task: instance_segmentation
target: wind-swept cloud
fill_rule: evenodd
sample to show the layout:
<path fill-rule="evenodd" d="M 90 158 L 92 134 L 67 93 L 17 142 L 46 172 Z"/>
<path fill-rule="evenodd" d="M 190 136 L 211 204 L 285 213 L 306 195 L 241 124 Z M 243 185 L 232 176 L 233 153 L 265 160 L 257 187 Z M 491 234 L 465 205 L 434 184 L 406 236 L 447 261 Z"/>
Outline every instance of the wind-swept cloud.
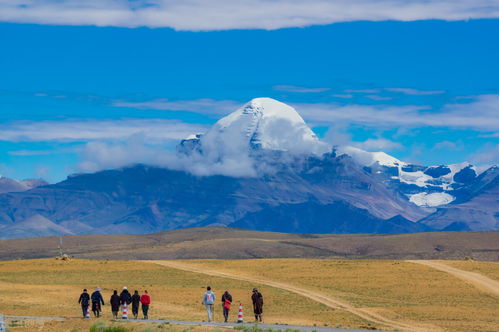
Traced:
<path fill-rule="evenodd" d="M 272 87 L 274 90 L 290 92 L 301 93 L 317 93 L 324 92 L 330 90 L 330 88 L 316 88 L 304 87 L 289 85 L 277 85 Z"/>
<path fill-rule="evenodd" d="M 374 139 L 366 139 L 368 140 L 362 142 L 354 143 L 352 145 L 359 148 L 370 151 L 389 151 L 402 149 L 403 146 L 400 143 L 389 140 L 385 138 L 378 138 Z"/>
<path fill-rule="evenodd" d="M 17 122 L 0 125 L 0 131 L 2 134 L 0 140 L 16 142 L 43 141 L 49 141 L 72 142 L 107 139 L 122 139 L 137 134 L 144 134 L 151 140 L 161 141 L 168 140 L 177 140 L 182 139 L 193 133 L 203 132 L 207 129 L 204 125 L 192 124 L 172 120 L 156 119 L 127 119 L 123 120 L 69 120 L 63 121 Z"/>
<path fill-rule="evenodd" d="M 250 0 L 235 1 L 231 0 L 191 0 L 187 1 L 179 0 L 9 0 L 3 0 L 0 4 L 0 21 L 6 22 L 63 25 L 84 25 L 134 27 L 142 26 L 153 27 L 168 27 L 178 30 L 192 30 L 196 31 L 238 29 L 276 29 L 290 27 L 300 27 L 329 24 L 337 22 L 398 20 L 405 21 L 436 19 L 449 20 L 466 20 L 474 18 L 499 18 L 499 3 L 495 0 L 462 0 L 458 1 L 442 0 L 381 0 L 377 1 L 367 0 Z"/>
<path fill-rule="evenodd" d="M 203 99 L 187 100 L 179 100 L 157 99 L 146 101 L 133 101 L 117 100 L 112 103 L 112 106 L 119 107 L 126 107 L 144 110 L 158 110 L 181 111 L 187 111 L 205 114 L 226 114 L 233 111 L 242 105 L 240 103 L 230 100 L 215 100 L 207 98 L 201 98 Z"/>
<path fill-rule="evenodd" d="M 318 123 L 354 123 L 383 128 L 404 126 L 415 127 L 420 126 L 468 128 L 480 131 L 499 131 L 499 94 L 481 95 L 471 98 L 469 102 L 463 103 L 453 103 L 445 105 L 440 110 L 432 110 L 431 106 L 419 105 L 406 105 L 402 106 L 388 105 L 343 105 L 336 103 L 302 103 L 293 105 L 306 120 Z"/>
<path fill-rule="evenodd" d="M 473 163 L 480 165 L 484 165 L 486 167 L 499 164 L 499 144 L 492 144 L 492 143 L 485 146 L 475 153 L 469 156 L 469 160 Z"/>
<path fill-rule="evenodd" d="M 423 96 L 428 95 L 436 95 L 445 93 L 445 90 L 422 90 L 410 88 L 385 88 L 384 90 L 391 92 L 397 93 L 401 93 L 407 95 Z"/>

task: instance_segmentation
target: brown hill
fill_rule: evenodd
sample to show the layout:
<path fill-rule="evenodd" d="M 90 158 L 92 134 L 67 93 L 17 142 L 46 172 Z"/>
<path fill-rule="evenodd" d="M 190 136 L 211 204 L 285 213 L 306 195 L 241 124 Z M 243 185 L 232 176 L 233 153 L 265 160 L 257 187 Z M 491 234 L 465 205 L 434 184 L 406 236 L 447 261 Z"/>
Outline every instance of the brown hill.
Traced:
<path fill-rule="evenodd" d="M 383 235 L 328 235 L 294 234 L 252 231 L 234 228 L 218 227 L 191 228 L 145 235 L 93 235 L 63 236 L 64 253 L 81 258 L 118 259 L 236 259 L 259 258 L 323 257 L 345 259 L 463 259 L 467 257 L 479 260 L 499 261 L 499 231 L 477 232 L 445 232 Z M 0 260 L 54 257 L 58 254 L 58 245 L 59 241 L 57 237 L 44 237 L 40 238 L 4 240 L 0 241 Z"/>

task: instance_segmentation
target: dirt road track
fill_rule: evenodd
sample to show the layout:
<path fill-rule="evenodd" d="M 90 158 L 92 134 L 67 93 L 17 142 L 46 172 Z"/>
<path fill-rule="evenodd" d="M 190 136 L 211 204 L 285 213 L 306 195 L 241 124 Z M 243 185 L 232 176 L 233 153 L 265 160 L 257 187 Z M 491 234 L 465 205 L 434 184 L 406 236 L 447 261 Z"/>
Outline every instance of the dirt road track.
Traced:
<path fill-rule="evenodd" d="M 233 279 L 261 284 L 289 291 L 308 298 L 334 309 L 343 310 L 362 318 L 368 321 L 380 324 L 385 325 L 391 328 L 409 332 L 438 332 L 443 330 L 437 327 L 426 327 L 418 326 L 416 323 L 397 321 L 385 317 L 368 308 L 357 308 L 348 303 L 326 295 L 298 287 L 289 284 L 260 278 L 244 275 L 239 275 L 231 274 L 196 266 L 186 263 L 174 261 L 140 261 L 143 262 L 148 262 L 176 269 L 197 273 L 220 277 Z"/>
<path fill-rule="evenodd" d="M 411 260 L 407 262 L 409 262 L 423 265 L 445 272 L 450 274 L 474 286 L 480 290 L 487 293 L 497 296 L 499 296 L 499 282 L 478 273 L 463 270 L 452 267 L 444 263 L 434 261 L 424 260 Z"/>

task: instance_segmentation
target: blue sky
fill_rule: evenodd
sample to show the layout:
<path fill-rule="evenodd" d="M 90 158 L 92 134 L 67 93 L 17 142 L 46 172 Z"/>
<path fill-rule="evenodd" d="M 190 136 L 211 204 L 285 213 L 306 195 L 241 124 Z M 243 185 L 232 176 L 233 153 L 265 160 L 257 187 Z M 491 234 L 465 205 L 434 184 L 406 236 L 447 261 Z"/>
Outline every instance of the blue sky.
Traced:
<path fill-rule="evenodd" d="M 190 21 L 177 20 L 164 26 L 127 26 L 127 21 L 94 22 L 83 14 L 66 22 L 34 11 L 28 15 L 17 6 L 8 17 L 0 14 L 0 113 L 0 174 L 14 178 L 44 177 L 52 182 L 62 180 L 70 173 L 122 166 L 128 163 L 148 161 L 151 154 L 169 153 L 180 139 L 191 133 L 202 132 L 218 119 L 254 97 L 272 97 L 294 106 L 320 136 L 333 144 L 349 144 L 373 151 L 385 151 L 401 159 L 429 165 L 467 161 L 480 165 L 499 163 L 499 19 L 487 16 L 474 7 L 468 10 L 470 20 L 459 17 L 459 12 L 446 11 L 437 21 L 421 15 L 411 19 L 403 12 L 390 19 L 363 17 L 360 9 L 358 18 L 330 18 L 312 13 L 295 25 L 289 17 L 264 17 L 260 26 L 245 21 L 239 27 L 236 20 L 218 22 L 204 18 Z M 154 16 L 136 16 L 139 25 L 156 22 Z"/>

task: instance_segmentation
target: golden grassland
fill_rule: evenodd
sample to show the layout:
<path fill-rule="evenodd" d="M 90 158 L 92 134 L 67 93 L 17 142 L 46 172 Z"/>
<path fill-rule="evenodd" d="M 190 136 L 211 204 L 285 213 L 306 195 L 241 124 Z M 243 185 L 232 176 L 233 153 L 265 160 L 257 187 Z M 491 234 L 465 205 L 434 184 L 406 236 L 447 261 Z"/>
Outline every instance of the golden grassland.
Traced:
<path fill-rule="evenodd" d="M 262 285 L 182 271 L 145 262 L 129 261 L 104 261 L 82 260 L 61 261 L 52 259 L 9 261 L 0 262 L 0 312 L 10 315 L 79 317 L 82 313 L 77 301 L 83 287 L 91 291 L 97 286 L 101 287 L 106 305 L 113 289 L 120 291 L 122 286 L 127 286 L 129 290 L 148 290 L 153 298 L 149 318 L 200 321 L 206 319 L 205 311 L 200 301 L 207 285 L 211 285 L 219 298 L 225 289 L 230 290 L 236 303 L 241 302 L 246 310 L 246 320 L 250 319 L 251 291 L 252 287 L 259 287 L 265 297 L 265 322 L 307 325 L 330 326 L 339 326 L 348 328 L 363 327 L 380 327 L 347 312 L 331 309 L 314 301 L 286 291 Z M 215 308 L 215 320 L 222 321 L 221 306 Z M 110 306 L 103 306 L 104 318 L 111 319 Z M 237 317 L 237 306 L 233 306 L 230 320 L 235 321 Z"/>
<path fill-rule="evenodd" d="M 92 319 L 91 321 L 82 319 L 51 320 L 27 319 L 7 319 L 6 322 L 9 326 L 9 331 L 22 332 L 45 331 L 43 332 L 61 332 L 66 331 L 70 332 L 81 331 L 88 331 L 90 326 L 97 321 L 103 321 L 108 326 L 126 326 L 127 329 L 139 332 L 147 331 L 162 332 L 209 332 L 213 331 L 220 332 L 231 332 L 234 330 L 221 327 L 199 326 L 172 325 L 161 323 L 148 323 L 140 322 L 136 323 L 124 322 L 109 322 L 104 319 Z"/>
<path fill-rule="evenodd" d="M 499 262 L 486 262 L 470 260 L 465 261 L 446 261 L 445 263 L 453 267 L 467 271 L 479 273 L 486 276 L 491 279 L 499 281 Z"/>
<path fill-rule="evenodd" d="M 409 262 L 391 261 L 357 260 L 281 259 L 273 260 L 241 260 L 237 261 L 205 260 L 183 261 L 183 263 L 208 268 L 233 274 L 250 276 L 283 282 L 323 293 L 348 302 L 360 308 L 370 308 L 388 318 L 419 322 L 442 328 L 448 331 L 499 331 L 499 299 L 489 294 L 481 292 L 474 287 L 444 272 Z M 484 271 L 489 275 L 497 272 L 497 263 L 480 262 L 475 268 L 479 272 Z M 471 266 L 471 262 L 453 262 L 457 267 L 464 263 Z"/>
<path fill-rule="evenodd" d="M 206 285 L 211 285 L 219 298 L 226 288 L 231 292 L 236 303 L 241 302 L 245 308 L 245 319 L 251 319 L 251 288 L 258 287 L 265 297 L 265 323 L 273 323 L 351 328 L 374 328 L 390 330 L 389 326 L 371 322 L 344 310 L 330 308 L 313 300 L 285 290 L 257 283 L 184 271 L 143 261 L 72 260 L 68 262 L 51 259 L 0 262 L 0 312 L 9 315 L 80 317 L 81 313 L 77 300 L 82 289 L 87 288 L 91 291 L 97 286 L 101 287 L 106 305 L 113 289 L 119 290 L 126 285 L 129 290 L 149 290 L 153 301 L 150 314 L 151 318 L 196 321 L 205 320 L 205 311 L 200 302 Z M 207 270 L 221 271 L 233 276 L 244 276 L 284 283 L 319 293 L 346 302 L 357 308 L 365 309 L 396 321 L 415 322 L 420 326 L 428 326 L 427 330 L 460 331 L 499 331 L 499 298 L 483 292 L 455 277 L 429 267 L 402 261 L 302 259 L 260 259 L 256 260 L 191 260 L 174 262 Z M 498 276 L 498 263 L 463 261 L 446 261 L 445 263 L 464 270 L 471 270 L 493 278 Z M 38 330 L 49 331 L 87 331 L 89 322 L 80 318 L 64 322 L 35 322 L 31 324 L 45 324 Z M 110 308 L 107 304 L 104 308 L 104 320 L 111 317 Z M 221 306 L 216 306 L 216 320 L 221 321 Z M 234 305 L 230 320 L 235 321 L 238 307 Z"/>

